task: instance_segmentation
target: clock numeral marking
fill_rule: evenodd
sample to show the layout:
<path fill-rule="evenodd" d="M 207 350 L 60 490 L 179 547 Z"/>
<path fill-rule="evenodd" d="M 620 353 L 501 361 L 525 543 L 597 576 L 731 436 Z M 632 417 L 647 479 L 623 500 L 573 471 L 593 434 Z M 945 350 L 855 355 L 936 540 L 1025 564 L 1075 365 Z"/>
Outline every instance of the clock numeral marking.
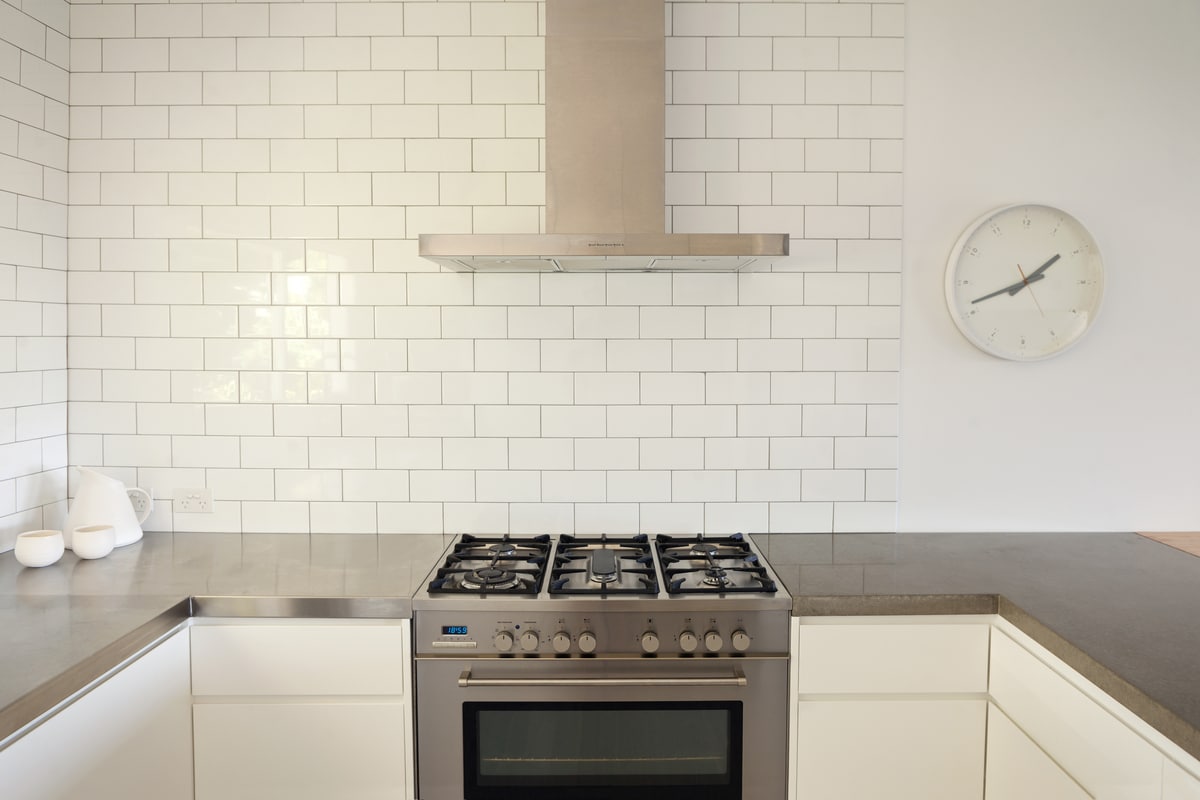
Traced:
<path fill-rule="evenodd" d="M 1022 219 L 1022 226 L 1027 229 L 1032 226 L 1032 220 L 1028 216 L 1027 211 L 1026 214 Z"/>
<path fill-rule="evenodd" d="M 1003 235 L 1001 228 L 997 224 L 993 223 L 990 227 L 992 234 L 999 237 Z"/>
<path fill-rule="evenodd" d="M 998 329 L 993 329 L 988 338 L 993 339 L 998 335 L 999 331 Z"/>
<path fill-rule="evenodd" d="M 978 247 L 971 247 L 967 249 L 966 254 L 970 256 L 978 256 L 980 251 Z"/>

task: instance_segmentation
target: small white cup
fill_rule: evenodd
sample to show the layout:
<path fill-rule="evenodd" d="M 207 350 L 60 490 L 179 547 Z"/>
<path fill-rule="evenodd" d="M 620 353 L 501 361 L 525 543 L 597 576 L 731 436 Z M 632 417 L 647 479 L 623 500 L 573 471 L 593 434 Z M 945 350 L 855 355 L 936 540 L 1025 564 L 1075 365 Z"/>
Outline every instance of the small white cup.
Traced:
<path fill-rule="evenodd" d="M 29 567 L 42 567 L 56 563 L 62 556 L 64 552 L 64 541 L 62 532 L 57 530 L 38 530 L 19 533 L 14 546 L 14 554 L 18 562 Z"/>
<path fill-rule="evenodd" d="M 97 559 L 107 556 L 115 547 L 115 530 L 112 524 L 94 524 L 74 528 L 72 532 L 72 549 L 80 559 Z"/>

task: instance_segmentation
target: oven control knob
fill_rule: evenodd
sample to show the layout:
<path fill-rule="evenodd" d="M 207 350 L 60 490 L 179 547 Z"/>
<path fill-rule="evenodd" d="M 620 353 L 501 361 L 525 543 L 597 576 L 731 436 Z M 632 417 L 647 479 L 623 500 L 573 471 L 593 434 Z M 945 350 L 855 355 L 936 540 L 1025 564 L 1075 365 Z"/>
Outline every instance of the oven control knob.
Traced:
<path fill-rule="evenodd" d="M 682 651 L 688 653 L 694 652 L 697 648 L 699 643 L 699 639 L 693 631 L 689 630 L 685 630 L 679 636 L 679 644 Z"/>
<path fill-rule="evenodd" d="M 521 649 L 528 652 L 537 650 L 539 643 L 539 637 L 537 632 L 532 630 L 525 630 L 520 637 L 520 643 Z"/>
<path fill-rule="evenodd" d="M 554 634 L 552 638 L 552 647 L 556 653 L 566 653 L 570 649 L 571 643 L 570 635 L 564 631 L 559 631 Z"/>
<path fill-rule="evenodd" d="M 501 652 L 510 652 L 514 644 L 514 639 L 511 631 L 501 631 L 494 635 L 494 644 L 497 650 Z"/>
<path fill-rule="evenodd" d="M 704 639 L 705 648 L 710 652 L 719 652 L 722 648 L 724 643 L 722 637 L 716 630 L 706 632 Z"/>
<path fill-rule="evenodd" d="M 595 634 L 590 631 L 585 631 L 579 634 L 578 641 L 579 648 L 582 653 L 589 654 L 595 651 L 597 644 L 597 640 Z"/>
<path fill-rule="evenodd" d="M 652 631 L 645 631 L 640 638 L 641 647 L 645 653 L 655 653 L 659 648 L 659 639 L 656 633 Z"/>
<path fill-rule="evenodd" d="M 731 642 L 734 649 L 739 652 L 745 652 L 749 649 L 751 642 L 750 636 L 743 629 L 738 629 L 733 632 L 731 636 Z"/>

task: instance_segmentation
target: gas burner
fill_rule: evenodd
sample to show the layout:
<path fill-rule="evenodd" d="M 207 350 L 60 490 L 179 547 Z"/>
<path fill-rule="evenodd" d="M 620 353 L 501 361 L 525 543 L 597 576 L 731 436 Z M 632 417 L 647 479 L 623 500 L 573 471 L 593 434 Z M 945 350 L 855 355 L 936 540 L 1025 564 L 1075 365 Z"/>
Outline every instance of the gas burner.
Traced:
<path fill-rule="evenodd" d="M 717 587 L 723 587 L 729 584 L 730 580 L 726 571 L 719 567 L 712 567 L 704 571 L 704 575 L 702 582 L 706 585 Z"/>
<path fill-rule="evenodd" d="M 603 535 L 592 537 L 562 535 L 554 554 L 549 586 L 551 594 L 589 594 L 603 596 L 613 594 L 657 594 L 659 585 L 652 549 L 647 535 L 620 538 Z"/>
<path fill-rule="evenodd" d="M 516 574 L 510 571 L 494 567 L 487 567 L 470 571 L 463 576 L 460 584 L 463 588 L 475 590 L 506 590 L 518 586 L 520 582 Z"/>
<path fill-rule="evenodd" d="M 510 558 L 516 556 L 516 546 L 510 542 L 502 542 L 493 544 L 486 548 L 486 551 L 491 553 L 498 558 Z"/>
<path fill-rule="evenodd" d="M 716 557 L 719 551 L 718 546 L 705 542 L 700 541 L 693 544 L 687 552 L 692 556 L 709 559 Z"/>

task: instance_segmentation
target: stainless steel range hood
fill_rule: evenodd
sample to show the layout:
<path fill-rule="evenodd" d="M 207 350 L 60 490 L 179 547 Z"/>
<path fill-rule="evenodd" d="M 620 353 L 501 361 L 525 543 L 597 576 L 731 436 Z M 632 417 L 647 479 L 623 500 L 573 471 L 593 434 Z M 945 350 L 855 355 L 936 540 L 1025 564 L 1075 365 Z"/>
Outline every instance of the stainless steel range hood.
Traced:
<path fill-rule="evenodd" d="M 665 232 L 665 13 L 662 0 L 546 0 L 546 234 L 421 234 L 418 254 L 453 269 L 482 271 L 671 270 L 733 270 L 788 254 L 788 234 L 670 234 Z"/>

